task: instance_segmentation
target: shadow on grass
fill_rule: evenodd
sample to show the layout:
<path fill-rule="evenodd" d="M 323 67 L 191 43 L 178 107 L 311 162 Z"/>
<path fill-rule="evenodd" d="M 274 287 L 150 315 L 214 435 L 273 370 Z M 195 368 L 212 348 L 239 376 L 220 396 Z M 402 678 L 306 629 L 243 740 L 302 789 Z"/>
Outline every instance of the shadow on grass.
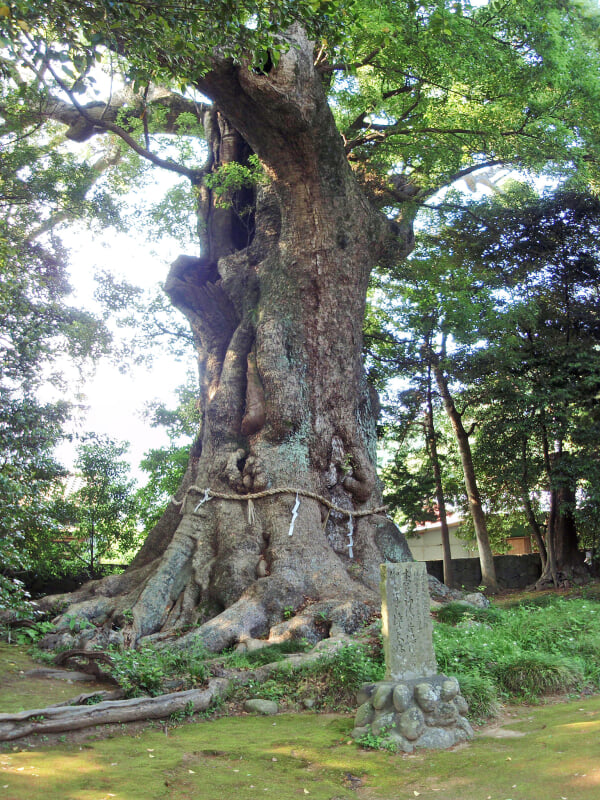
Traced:
<path fill-rule="evenodd" d="M 210 800 L 229 798 L 270 797 L 280 800 L 349 800 L 355 798 L 386 800 L 405 798 L 456 800 L 560 800 L 596 800 L 600 794 L 600 696 L 553 705 L 517 708 L 503 727 L 510 734 L 499 738 L 491 728 L 481 730 L 473 742 L 450 751 L 427 751 L 408 756 L 361 750 L 349 739 L 352 717 L 339 715 L 286 714 L 275 717 L 239 717 L 202 721 L 165 732 L 157 729 L 79 744 L 19 749 L 17 745 L 6 746 L 0 754 L 0 796 L 6 800 L 141 800 L 146 798 L 172 800 L 194 797 Z"/>

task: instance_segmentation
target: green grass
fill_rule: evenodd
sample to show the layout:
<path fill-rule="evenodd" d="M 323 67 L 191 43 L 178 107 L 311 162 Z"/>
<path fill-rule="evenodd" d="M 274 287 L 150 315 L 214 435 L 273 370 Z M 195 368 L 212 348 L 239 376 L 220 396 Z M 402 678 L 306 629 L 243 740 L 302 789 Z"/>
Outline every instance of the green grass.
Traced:
<path fill-rule="evenodd" d="M 501 608 L 493 607 L 485 614 L 464 608 L 464 604 L 451 604 L 438 612 L 439 623 L 434 627 L 434 643 L 440 671 L 459 677 L 467 701 L 476 709 L 475 716 L 482 716 L 483 706 L 477 692 L 472 693 L 472 680 L 485 680 L 496 688 L 496 700 L 533 700 L 544 695 L 577 691 L 587 687 L 595 691 L 600 687 L 600 604 L 595 596 L 588 598 L 568 598 L 547 594 L 539 604 L 530 599 Z"/>
<path fill-rule="evenodd" d="M 20 711 L 43 707 L 68 700 L 78 694 L 102 689 L 115 688 L 94 683 L 69 683 L 63 680 L 52 680 L 28 677 L 25 673 L 30 670 L 39 668 L 40 664 L 33 660 L 23 645 L 8 644 L 0 640 L 0 713 L 15 713 Z"/>
<path fill-rule="evenodd" d="M 37 749 L 8 749 L 0 753 L 0 796 L 6 800 L 114 800 L 172 800 L 268 797 L 278 800 L 350 800 L 355 797 L 371 800 L 486 800 L 555 800 L 597 800 L 600 788 L 600 696 L 558 705 L 519 709 L 509 723 L 514 738 L 479 737 L 472 743 L 450 751 L 428 751 L 409 756 L 362 750 L 348 737 L 352 724 L 350 716 L 305 714 L 227 718 L 187 725 L 165 734 L 159 729 L 76 745 L 67 744 Z"/>
<path fill-rule="evenodd" d="M 280 714 L 275 717 L 225 717 L 172 727 L 158 722 L 136 734 L 113 726 L 109 739 L 92 740 L 107 734 L 106 727 L 49 747 L 42 740 L 0 744 L 0 797 L 12 800 L 146 800 L 214 799 L 263 796 L 286 800 L 307 796 L 308 800 L 393 800 L 418 797 L 422 800 L 543 800 L 564 797 L 570 800 L 596 800 L 600 792 L 600 696 L 553 705 L 521 706 L 513 711 L 504 738 L 479 737 L 473 742 L 447 752 L 419 752 L 409 756 L 362 750 L 351 740 L 352 714 Z M 540 696 L 600 687 L 600 602 L 592 596 L 572 599 L 552 597 L 541 604 L 529 602 L 491 609 L 486 615 L 454 608 L 434 629 L 440 671 L 458 675 L 473 718 L 482 719 L 498 711 L 498 700 L 536 701 Z M 382 667 L 376 642 L 344 648 L 335 656 L 294 672 L 288 671 L 237 692 L 270 697 L 291 708 L 300 708 L 303 699 L 312 698 L 315 709 L 354 708 L 353 692 L 363 682 L 380 678 Z M 89 689 L 85 686 L 26 679 L 23 672 L 35 665 L 21 647 L 0 644 L 0 712 L 40 707 Z M 133 675 L 151 673 L 152 654 L 148 652 L 139 665 L 130 665 Z M 179 667 L 166 656 L 159 672 Z M 178 665 L 188 671 L 191 663 Z"/>

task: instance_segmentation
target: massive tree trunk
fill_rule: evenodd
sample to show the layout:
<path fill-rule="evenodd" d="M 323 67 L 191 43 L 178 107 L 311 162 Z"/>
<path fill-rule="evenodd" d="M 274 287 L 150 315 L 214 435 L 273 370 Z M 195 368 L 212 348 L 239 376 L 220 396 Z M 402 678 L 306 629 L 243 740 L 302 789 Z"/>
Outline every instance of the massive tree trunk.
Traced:
<path fill-rule="evenodd" d="M 186 646 L 198 638 L 214 652 L 249 637 L 322 636 L 324 619 L 335 630 L 353 631 L 378 605 L 379 562 L 412 558 L 403 537 L 381 511 L 381 492 L 374 468 L 377 397 L 367 383 L 361 360 L 363 315 L 370 269 L 393 247 L 407 251 L 409 242 L 369 205 L 354 179 L 312 60 L 312 47 L 300 30 L 292 32 L 294 46 L 265 74 L 222 61 L 197 84 L 214 102 L 205 119 L 211 157 L 204 171 L 213 173 L 234 161 L 243 164 L 255 152 L 266 171 L 263 184 L 236 187 L 223 203 L 204 182 L 197 184 L 202 255 L 177 259 L 165 284 L 169 297 L 188 319 L 198 348 L 202 423 L 181 490 L 126 573 L 89 584 L 71 597 L 46 645 L 76 641 L 88 647 L 113 642 L 129 646 L 178 634 L 177 645 Z M 86 618 L 93 626 L 72 624 L 73 618 Z"/>

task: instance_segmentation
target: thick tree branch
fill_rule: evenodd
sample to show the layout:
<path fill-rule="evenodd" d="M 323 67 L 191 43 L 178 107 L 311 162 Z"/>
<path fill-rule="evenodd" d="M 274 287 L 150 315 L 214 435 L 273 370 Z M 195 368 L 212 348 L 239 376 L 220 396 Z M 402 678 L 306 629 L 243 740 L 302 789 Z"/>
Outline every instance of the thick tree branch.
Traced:
<path fill-rule="evenodd" d="M 109 121 L 101 115 L 99 119 L 94 119 L 87 108 L 79 103 L 73 92 L 69 90 L 50 64 L 48 69 L 60 87 L 69 97 L 76 111 L 91 127 L 91 134 L 96 128 L 100 131 L 109 131 L 115 134 L 120 138 L 136 153 L 157 166 L 184 176 L 195 182 L 198 180 L 199 171 L 189 168 L 170 159 L 163 159 L 140 145 L 132 135 L 119 125 Z"/>

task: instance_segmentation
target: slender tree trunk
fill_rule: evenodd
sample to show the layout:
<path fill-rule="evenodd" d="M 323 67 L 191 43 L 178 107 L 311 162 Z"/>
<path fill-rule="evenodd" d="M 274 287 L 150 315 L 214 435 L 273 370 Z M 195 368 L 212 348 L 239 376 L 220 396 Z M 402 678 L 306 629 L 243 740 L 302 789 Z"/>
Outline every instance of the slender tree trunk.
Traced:
<path fill-rule="evenodd" d="M 546 537 L 547 559 L 545 568 L 536 585 L 537 588 L 541 588 L 550 581 L 554 586 L 558 586 L 558 571 L 556 559 L 556 542 L 555 538 L 556 524 L 556 503 L 551 501 L 546 532 Z M 552 474 L 551 457 L 547 434 L 544 423 L 542 423 L 542 444 L 545 468 L 549 486 L 552 486 Z"/>
<path fill-rule="evenodd" d="M 545 571 L 547 562 L 547 554 L 539 523 L 534 512 L 529 492 L 530 490 L 528 477 L 527 458 L 527 439 L 523 436 L 521 454 L 522 467 L 521 478 L 521 484 L 522 500 L 525 513 L 530 529 L 534 537 L 540 557 L 542 569 L 542 575 Z"/>
<path fill-rule="evenodd" d="M 450 587 L 454 586 L 453 566 L 451 553 L 449 532 L 442 478 L 441 466 L 437 446 L 432 393 L 432 382 L 431 367 L 429 363 L 427 377 L 426 416 L 426 439 L 433 470 L 436 489 L 436 497 L 441 529 L 444 583 Z"/>
<path fill-rule="evenodd" d="M 461 460 L 470 513 L 472 517 L 477 540 L 482 576 L 482 581 L 489 593 L 496 593 L 499 589 L 496 576 L 494 561 L 489 539 L 485 517 L 477 484 L 468 435 L 464 428 L 461 417 L 455 405 L 444 374 L 437 357 L 433 353 L 432 366 L 437 385 L 444 404 L 445 409 L 455 434 Z"/>
<path fill-rule="evenodd" d="M 94 563 L 95 559 L 94 546 L 95 534 L 94 523 L 92 519 L 90 534 L 90 575 L 93 576 L 94 574 Z"/>
<path fill-rule="evenodd" d="M 550 447 L 544 429 L 544 461 L 550 489 L 550 509 L 547 530 L 547 538 L 548 562 L 537 584 L 540 587 L 551 581 L 556 587 L 562 579 L 571 577 L 573 572 L 581 568 L 583 564 L 583 556 L 579 551 L 579 545 L 574 513 L 576 498 L 569 467 L 569 454 L 563 450 L 562 442 L 556 442 L 554 452 L 550 452 Z"/>
<path fill-rule="evenodd" d="M 297 29 L 292 46 L 267 75 L 223 61 L 199 81 L 198 88 L 216 102 L 204 119 L 210 152 L 205 172 L 216 174 L 233 161 L 244 164 L 251 153 L 257 154 L 265 170 L 265 185 L 238 188 L 224 208 L 204 182 L 197 186 L 201 257 L 180 256 L 169 273 L 165 291 L 190 322 L 198 352 L 202 422 L 184 482 L 174 502 L 125 574 L 87 585 L 70 602 L 69 613 L 86 617 L 97 627 L 87 638 L 97 646 L 112 642 L 132 646 L 142 640 L 159 641 L 185 631 L 172 644 L 183 648 L 198 640 L 214 652 L 249 637 L 269 637 L 273 642 L 292 635 L 317 640 L 325 618 L 333 630 L 354 631 L 379 605 L 379 562 L 412 559 L 403 536 L 381 512 L 381 489 L 375 473 L 377 396 L 366 382 L 362 361 L 362 327 L 370 269 L 392 247 L 409 248 L 385 218 L 372 209 L 355 182 L 312 60 L 312 46 Z M 66 644 L 68 626 L 64 614 L 46 645 Z"/>

